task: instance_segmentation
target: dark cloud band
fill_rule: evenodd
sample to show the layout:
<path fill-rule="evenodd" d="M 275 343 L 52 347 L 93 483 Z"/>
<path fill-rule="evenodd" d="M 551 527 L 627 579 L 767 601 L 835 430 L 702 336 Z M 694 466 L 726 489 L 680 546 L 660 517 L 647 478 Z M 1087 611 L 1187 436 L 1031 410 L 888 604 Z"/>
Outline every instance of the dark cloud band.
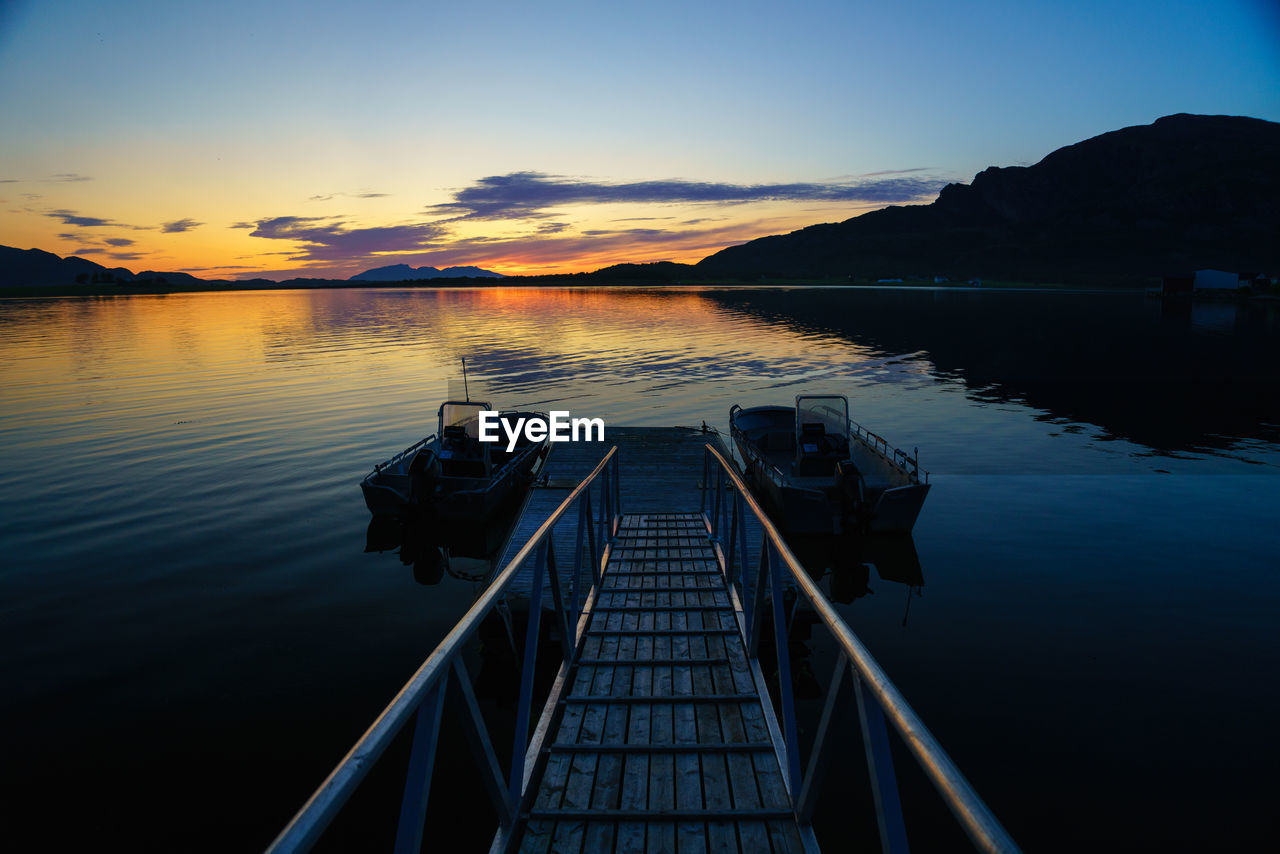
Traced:
<path fill-rule="evenodd" d="M 456 191 L 451 202 L 434 206 L 430 210 L 436 214 L 471 219 L 531 219 L 549 216 L 548 209 L 577 204 L 652 203 L 734 204 L 771 201 L 812 201 L 887 204 L 918 201 L 937 193 L 947 181 L 898 173 L 888 176 L 837 183 L 739 184 L 669 180 L 622 183 L 593 182 L 534 172 L 518 172 L 479 179 L 473 186 Z"/>
<path fill-rule="evenodd" d="M 61 220 L 64 224 L 81 227 L 99 227 L 116 226 L 121 225 L 109 219 L 79 215 L 75 212 L 63 209 L 49 212 L 46 216 Z"/>
<path fill-rule="evenodd" d="M 305 244 L 294 260 L 309 261 L 348 261 L 385 253 L 423 251 L 432 247 L 445 233 L 445 229 L 437 224 L 427 223 L 365 228 L 347 228 L 343 222 L 328 222 L 322 218 L 283 216 L 258 221 L 250 235 L 262 238 L 297 241 Z"/>

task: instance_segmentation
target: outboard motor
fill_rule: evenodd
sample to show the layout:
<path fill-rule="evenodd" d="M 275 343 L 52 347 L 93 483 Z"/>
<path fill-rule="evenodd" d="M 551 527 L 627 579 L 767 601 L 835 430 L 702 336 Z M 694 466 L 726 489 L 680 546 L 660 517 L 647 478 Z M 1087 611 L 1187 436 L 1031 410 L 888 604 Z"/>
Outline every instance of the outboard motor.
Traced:
<path fill-rule="evenodd" d="M 852 507 L 863 503 L 865 496 L 865 484 L 860 471 L 852 459 L 846 459 L 837 463 L 835 473 L 835 485 L 840 492 L 845 503 Z"/>
<path fill-rule="evenodd" d="M 835 486 L 840 496 L 845 531 L 861 533 L 867 531 L 870 525 L 871 510 L 866 499 L 866 491 L 864 478 L 852 459 L 846 459 L 837 463 L 834 478 Z"/>
<path fill-rule="evenodd" d="M 442 469 L 440 459 L 434 451 L 424 448 L 415 457 L 408 468 L 411 479 L 410 486 L 410 505 L 423 505 L 430 501 L 435 491 L 436 481 L 440 477 Z"/>

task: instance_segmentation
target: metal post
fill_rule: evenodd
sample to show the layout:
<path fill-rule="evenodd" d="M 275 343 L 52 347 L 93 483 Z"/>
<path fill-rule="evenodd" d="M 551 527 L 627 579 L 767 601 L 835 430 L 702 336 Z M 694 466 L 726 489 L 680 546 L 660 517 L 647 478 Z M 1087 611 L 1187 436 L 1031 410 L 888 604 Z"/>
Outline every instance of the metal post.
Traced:
<path fill-rule="evenodd" d="M 613 492 L 613 507 L 615 519 L 618 526 L 620 526 L 622 511 L 621 505 L 620 484 L 620 456 L 615 452 L 612 461 L 613 475 L 612 480 Z M 616 530 L 611 521 L 611 539 Z"/>
<path fill-rule="evenodd" d="M 778 662 L 779 699 L 782 706 L 788 778 L 789 787 L 793 793 L 798 791 L 800 776 L 800 766 L 797 731 L 789 656 L 789 634 L 787 628 L 783 603 L 781 573 L 782 560 L 779 556 L 775 562 L 771 553 L 771 560 L 774 564 L 771 574 L 771 590 L 773 621 Z M 770 544 L 770 552 L 774 547 Z"/>
<path fill-rule="evenodd" d="M 717 469 L 715 491 L 711 521 L 712 528 L 711 533 L 711 539 L 714 541 L 718 539 L 720 535 L 721 504 L 722 500 L 722 490 L 724 479 L 718 467 Z"/>
<path fill-rule="evenodd" d="M 573 567 L 573 576 L 571 580 L 571 605 L 572 621 L 576 625 L 580 613 L 579 606 L 579 585 L 582 565 L 585 529 L 588 525 L 588 515 L 583 513 L 587 505 L 584 498 L 580 497 L 578 501 L 578 521 L 575 539 L 575 553 Z M 576 635 L 574 639 L 575 645 L 577 640 Z"/>
<path fill-rule="evenodd" d="M 761 604 L 764 600 L 765 586 L 771 573 L 772 556 L 770 544 L 767 537 L 762 544 L 761 554 L 752 596 L 746 608 L 748 623 L 748 657 L 754 659 L 758 659 L 759 651 L 760 617 Z"/>
<path fill-rule="evenodd" d="M 432 777 L 437 740 L 447 683 L 444 678 L 423 698 L 417 714 L 409 764 L 403 796 L 394 849 L 395 854 L 416 854 L 420 851 Z"/>
<path fill-rule="evenodd" d="M 843 703 L 845 697 L 848 693 L 846 675 L 851 667 L 843 652 L 837 651 L 835 668 L 829 685 L 823 710 L 810 755 L 809 761 L 796 805 L 797 821 L 803 825 L 811 824 L 818 793 L 830 763 L 832 751 L 826 747 L 831 725 Z"/>
<path fill-rule="evenodd" d="M 550 583 L 553 600 L 555 624 L 561 637 L 562 655 L 567 663 L 573 658 L 574 646 L 570 639 L 572 633 L 565 604 L 561 590 L 561 583 L 557 566 L 555 561 L 553 529 L 548 532 L 545 542 L 548 578 Z"/>
<path fill-rule="evenodd" d="M 885 854 L 905 854 L 909 849 L 883 711 L 875 699 L 863 687 L 863 679 L 855 676 L 854 684 L 867 762 L 877 814 L 882 849 Z"/>
<path fill-rule="evenodd" d="M 608 503 L 607 493 L 608 471 L 607 468 L 601 471 L 599 479 L 601 484 L 600 504 L 598 510 L 597 531 L 598 529 L 597 540 L 602 551 L 607 540 L 605 525 L 605 521 Z"/>
<path fill-rule="evenodd" d="M 727 532 L 727 536 L 732 536 L 732 532 L 728 530 L 730 511 L 730 506 L 734 500 L 735 492 L 732 483 L 725 478 L 726 490 L 725 500 L 722 504 L 722 522 L 720 528 L 721 532 Z"/>
<path fill-rule="evenodd" d="M 749 561 L 747 545 L 747 518 L 745 512 L 741 512 L 741 524 L 738 531 L 739 547 L 739 555 L 741 586 L 745 594 L 749 583 L 748 581 Z M 740 506 L 745 504 L 740 490 L 737 494 L 737 502 Z"/>
<path fill-rule="evenodd" d="M 739 511 L 741 499 L 736 490 L 731 489 L 732 501 L 732 512 L 726 541 L 727 549 L 725 553 L 725 563 L 726 583 L 732 585 L 735 580 L 735 572 L 734 559 L 737 540 L 738 526 L 741 525 Z"/>
<path fill-rule="evenodd" d="M 588 540 L 588 550 L 591 557 L 591 563 L 593 583 L 598 587 L 601 582 L 601 569 L 600 565 L 602 557 L 601 553 L 597 551 L 596 527 L 590 521 L 592 513 L 590 494 L 590 489 L 584 491 L 581 498 L 584 508 L 583 513 L 586 520 L 586 532 Z"/>
<path fill-rule="evenodd" d="M 463 725 L 464 733 L 471 747 L 487 791 L 498 815 L 501 826 L 507 830 L 514 824 L 522 779 L 518 774 L 515 778 L 516 797 L 508 797 L 508 793 L 503 789 L 501 772 L 465 667 L 460 654 L 453 659 L 454 676 L 458 684 L 458 691 L 450 693 L 449 700 L 456 708 Z M 518 750 L 513 760 L 513 768 L 518 756 L 522 768 L 524 750 Z"/>
<path fill-rule="evenodd" d="M 541 612 L 542 582 L 546 564 L 547 543 L 544 539 L 538 547 L 535 559 L 535 566 L 530 593 L 529 612 L 517 710 L 517 717 L 513 743 L 511 771 L 508 782 L 508 794 L 513 802 L 519 802 L 523 780 L 524 761 L 529 735 L 529 724 Z"/>
<path fill-rule="evenodd" d="M 711 463 L 710 449 L 704 446 L 704 451 L 702 477 L 700 484 L 700 513 L 705 515 L 708 495 L 708 480 Z"/>

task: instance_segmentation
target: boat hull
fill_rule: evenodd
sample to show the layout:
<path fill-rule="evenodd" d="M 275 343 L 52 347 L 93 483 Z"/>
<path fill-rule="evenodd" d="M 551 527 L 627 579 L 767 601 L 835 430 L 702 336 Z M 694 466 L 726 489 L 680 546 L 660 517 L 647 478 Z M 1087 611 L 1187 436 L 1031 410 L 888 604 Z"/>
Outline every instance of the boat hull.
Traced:
<path fill-rule="evenodd" d="M 516 492 L 525 489 L 533 479 L 535 470 L 545 456 L 546 443 L 535 443 L 523 448 L 492 477 L 456 477 L 415 470 L 412 461 L 399 466 L 406 471 L 393 471 L 390 462 L 375 469 L 360 484 L 367 508 L 376 516 L 429 515 L 441 520 L 472 520 L 486 518 Z M 418 448 L 430 451 L 430 440 L 424 440 L 392 460 L 402 459 Z"/>
<path fill-rule="evenodd" d="M 835 478 L 793 477 L 789 461 L 794 453 L 795 408 L 775 406 L 731 410 L 731 434 L 746 471 L 747 479 L 780 529 L 791 534 L 911 533 L 931 486 L 921 483 L 890 456 L 880 451 L 856 432 L 848 433 L 848 452 L 864 479 L 857 498 Z"/>

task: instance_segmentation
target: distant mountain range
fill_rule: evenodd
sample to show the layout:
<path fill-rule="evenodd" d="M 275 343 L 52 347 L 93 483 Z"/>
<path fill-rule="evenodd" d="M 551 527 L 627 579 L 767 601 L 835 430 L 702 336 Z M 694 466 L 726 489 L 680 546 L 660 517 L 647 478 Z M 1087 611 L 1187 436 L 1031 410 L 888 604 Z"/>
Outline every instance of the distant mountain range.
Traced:
<path fill-rule="evenodd" d="M 502 274 L 470 266 L 457 266 L 440 269 L 430 266 L 416 268 L 403 264 L 398 264 L 371 269 L 351 277 L 347 281 L 383 282 L 413 281 L 440 278 L 461 278 L 465 277 L 484 278 L 504 278 Z"/>
<path fill-rule="evenodd" d="M 187 273 L 146 271 L 135 273 L 123 267 L 109 268 L 79 256 L 62 257 L 39 249 L 20 249 L 0 245 L 0 287 L 23 288 L 59 287 L 76 285 L 89 286 L 111 285 L 156 286 L 172 288 L 186 288 L 214 286 L 267 287 L 293 283 L 296 287 L 339 286 L 344 280 L 295 279 L 285 284 L 259 279 L 229 283 L 222 280 L 204 280 Z M 369 270 L 345 280 L 363 283 L 413 281 L 437 278 L 503 278 L 502 274 L 473 267 L 450 267 L 442 270 L 432 267 L 413 268 L 407 265 L 394 265 Z"/>
<path fill-rule="evenodd" d="M 1103 285 L 1141 285 L 1167 274 L 1211 267 L 1238 273 L 1280 274 L 1280 124 L 1253 118 L 1178 114 L 1144 125 L 1114 131 L 1054 151 L 1032 167 L 988 167 L 967 184 L 948 184 L 931 205 L 891 206 L 837 223 L 814 225 L 789 234 L 765 237 L 719 251 L 693 265 L 669 263 L 624 264 L 570 276 L 516 277 L 513 281 L 532 284 L 564 282 L 658 284 L 670 282 L 816 278 L 866 282 L 881 278 L 979 278 Z M 342 287 L 342 280 L 207 282 L 185 273 L 133 272 L 37 250 L 0 247 L 0 288 L 114 284 L 153 287 Z M 358 283 L 506 277 L 477 267 L 419 268 L 399 264 L 367 270 L 344 281 Z"/>
<path fill-rule="evenodd" d="M 1054 151 L 1032 167 L 988 167 L 969 184 L 949 184 L 931 205 L 887 207 L 835 224 L 816 225 L 785 235 L 765 237 L 715 253 L 696 264 L 696 276 L 877 277 L 919 276 L 979 277 L 1106 284 L 1207 267 L 1240 272 L 1280 272 L 1280 124 L 1250 117 L 1176 115 L 1161 118 L 1152 124 L 1121 129 Z"/>
<path fill-rule="evenodd" d="M 185 286 L 203 284 L 202 280 L 185 273 L 144 271 L 136 274 L 123 267 L 109 268 L 78 256 L 61 257 L 38 249 L 23 250 L 0 245 L 0 287 L 38 287 L 80 284 L 85 285 L 154 282 L 162 279 L 166 284 Z"/>

